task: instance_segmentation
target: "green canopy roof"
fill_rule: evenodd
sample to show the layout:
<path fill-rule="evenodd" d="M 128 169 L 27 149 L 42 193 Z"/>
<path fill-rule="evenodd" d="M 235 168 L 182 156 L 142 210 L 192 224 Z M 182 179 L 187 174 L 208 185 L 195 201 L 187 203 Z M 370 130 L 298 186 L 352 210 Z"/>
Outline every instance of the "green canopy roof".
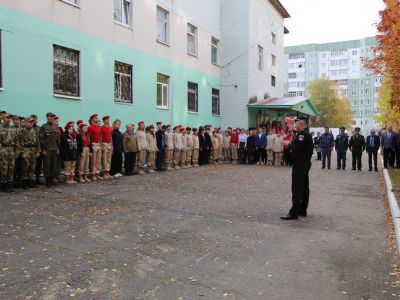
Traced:
<path fill-rule="evenodd" d="M 287 97 L 277 98 L 273 97 L 252 103 L 247 105 L 249 109 L 253 108 L 258 109 L 285 110 L 284 111 L 303 114 L 303 115 L 314 116 L 318 116 L 319 113 L 314 104 L 310 99 L 303 97 Z"/>

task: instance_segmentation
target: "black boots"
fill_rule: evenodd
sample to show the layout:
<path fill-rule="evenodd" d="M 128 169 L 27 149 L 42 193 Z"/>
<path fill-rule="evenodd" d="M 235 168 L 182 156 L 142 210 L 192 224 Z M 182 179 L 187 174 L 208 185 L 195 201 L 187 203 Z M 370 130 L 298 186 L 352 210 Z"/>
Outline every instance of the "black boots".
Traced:
<path fill-rule="evenodd" d="M 48 187 L 52 187 L 53 185 L 52 181 L 52 177 L 45 177 L 46 183 L 44 184 Z"/>
<path fill-rule="evenodd" d="M 5 182 L 7 183 L 3 183 L 2 188 L 3 192 L 7 193 L 11 193 L 14 192 L 13 185 L 12 187 L 12 182 Z"/>

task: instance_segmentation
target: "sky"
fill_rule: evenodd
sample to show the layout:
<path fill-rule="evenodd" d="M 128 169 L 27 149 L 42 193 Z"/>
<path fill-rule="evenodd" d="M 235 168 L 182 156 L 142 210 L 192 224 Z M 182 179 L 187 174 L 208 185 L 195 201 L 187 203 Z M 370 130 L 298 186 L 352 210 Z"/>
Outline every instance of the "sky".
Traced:
<path fill-rule="evenodd" d="M 280 0 L 292 17 L 285 20 L 285 25 L 291 33 L 285 35 L 285 46 L 289 46 L 313 43 L 323 43 L 350 40 L 376 35 L 376 29 L 374 25 L 379 21 L 378 13 L 383 7 L 383 0 Z"/>

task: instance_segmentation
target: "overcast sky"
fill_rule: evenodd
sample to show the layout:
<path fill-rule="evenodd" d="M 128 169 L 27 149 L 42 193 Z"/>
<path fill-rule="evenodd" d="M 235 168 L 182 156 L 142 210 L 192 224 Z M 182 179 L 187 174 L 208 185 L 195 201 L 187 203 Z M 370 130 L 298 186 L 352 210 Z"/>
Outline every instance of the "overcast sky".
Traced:
<path fill-rule="evenodd" d="M 376 31 L 374 24 L 378 22 L 379 18 L 378 13 L 383 7 L 383 0 L 280 0 L 292 17 L 285 20 L 285 26 L 289 29 L 290 33 L 285 36 L 285 46 L 290 46 L 303 44 L 332 42 L 356 39 L 375 35 Z"/>

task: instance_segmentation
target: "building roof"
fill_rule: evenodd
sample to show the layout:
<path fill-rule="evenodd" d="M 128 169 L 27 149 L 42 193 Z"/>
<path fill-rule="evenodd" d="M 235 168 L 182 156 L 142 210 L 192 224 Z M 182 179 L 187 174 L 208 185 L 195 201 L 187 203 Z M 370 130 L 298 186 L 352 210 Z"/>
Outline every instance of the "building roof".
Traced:
<path fill-rule="evenodd" d="M 267 109 L 278 109 L 285 110 L 302 114 L 313 116 L 318 116 L 319 113 L 314 104 L 311 100 L 305 97 L 284 97 L 280 98 L 272 97 L 262 100 L 258 101 L 254 103 L 248 104 L 248 108 Z"/>
<path fill-rule="evenodd" d="M 289 18 L 291 17 L 288 12 L 285 8 L 281 3 L 279 0 L 269 0 L 269 1 L 274 7 L 281 15 L 284 18 Z"/>

